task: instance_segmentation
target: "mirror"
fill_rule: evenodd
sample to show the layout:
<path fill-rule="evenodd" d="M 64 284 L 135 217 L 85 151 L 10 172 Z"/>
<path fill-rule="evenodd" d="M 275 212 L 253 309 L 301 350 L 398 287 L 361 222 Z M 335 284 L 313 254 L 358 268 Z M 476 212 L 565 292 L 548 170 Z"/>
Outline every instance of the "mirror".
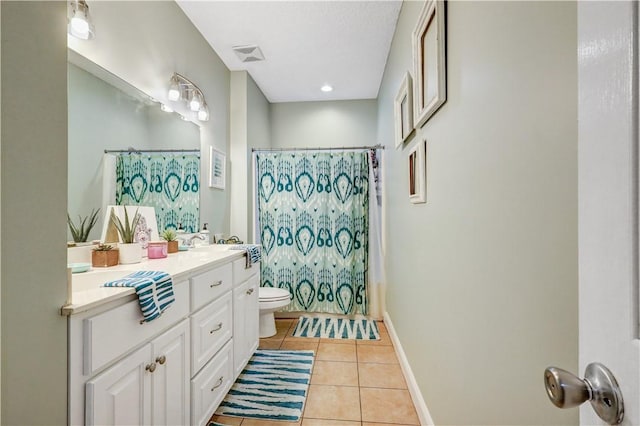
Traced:
<path fill-rule="evenodd" d="M 131 85 L 72 50 L 68 50 L 68 211 L 75 224 L 79 215 L 86 216 L 94 209 L 101 208 L 98 222 L 89 235 L 89 241 L 100 238 L 100 228 L 105 214 L 103 206 L 114 204 L 115 198 L 103 188 L 114 188 L 114 182 L 103 182 L 103 169 L 105 165 L 105 150 L 126 150 L 132 147 L 141 151 L 152 149 L 183 150 L 200 150 L 200 128 L 192 122 L 182 120 L 178 114 L 161 111 L 159 104 Z M 68 231 L 68 241 L 72 239 Z"/>

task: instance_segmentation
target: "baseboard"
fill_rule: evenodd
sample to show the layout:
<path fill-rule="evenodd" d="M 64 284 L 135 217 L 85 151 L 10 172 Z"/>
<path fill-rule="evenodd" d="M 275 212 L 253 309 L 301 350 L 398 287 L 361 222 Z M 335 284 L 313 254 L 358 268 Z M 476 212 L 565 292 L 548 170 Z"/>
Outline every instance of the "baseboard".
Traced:
<path fill-rule="evenodd" d="M 384 312 L 384 322 L 391 339 L 404 376 L 412 399 L 422 426 L 433 426 L 434 424 L 424 399 L 414 376 L 399 339 L 396 333 L 392 322 L 388 312 Z"/>

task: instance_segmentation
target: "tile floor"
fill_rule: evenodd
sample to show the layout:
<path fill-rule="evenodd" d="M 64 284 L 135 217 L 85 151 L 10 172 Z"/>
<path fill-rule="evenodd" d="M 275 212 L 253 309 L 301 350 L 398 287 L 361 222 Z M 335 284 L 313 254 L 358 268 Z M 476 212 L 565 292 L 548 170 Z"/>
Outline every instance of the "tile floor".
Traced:
<path fill-rule="evenodd" d="M 297 324 L 297 319 L 276 319 L 277 334 L 270 338 L 260 340 L 260 349 L 314 350 L 316 354 L 309 390 L 301 421 L 296 423 L 276 421 L 266 421 L 244 418 L 213 416 L 212 420 L 228 425 L 257 426 L 372 426 L 419 425 L 419 421 L 386 328 L 382 322 L 378 322 L 382 340 L 377 341 L 300 338 L 291 337 Z"/>

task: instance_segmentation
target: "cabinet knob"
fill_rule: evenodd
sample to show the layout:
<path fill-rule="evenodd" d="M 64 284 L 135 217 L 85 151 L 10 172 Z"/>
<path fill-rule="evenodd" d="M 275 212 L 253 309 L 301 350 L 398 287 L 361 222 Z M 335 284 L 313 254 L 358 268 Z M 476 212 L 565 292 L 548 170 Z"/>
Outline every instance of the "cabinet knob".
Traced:
<path fill-rule="evenodd" d="M 163 355 L 156 358 L 156 362 L 161 365 L 165 364 L 166 360 L 166 356 L 164 355 Z"/>
<path fill-rule="evenodd" d="M 216 287 L 222 285 L 223 281 L 221 280 L 219 280 L 215 282 L 211 284 L 210 283 L 210 288 Z"/>
<path fill-rule="evenodd" d="M 210 334 L 212 334 L 217 331 L 218 331 L 222 328 L 223 324 L 222 322 L 221 322 L 217 324 L 216 328 L 212 329 L 210 332 Z"/>
<path fill-rule="evenodd" d="M 254 288 L 250 288 L 250 289 L 246 291 L 247 296 L 248 295 L 250 295 L 254 292 Z"/>
<path fill-rule="evenodd" d="M 153 373 L 156 369 L 156 363 L 154 362 L 150 364 L 148 364 L 146 365 L 145 370 L 151 372 L 149 373 Z"/>
<path fill-rule="evenodd" d="M 218 381 L 211 389 L 212 392 L 216 389 L 222 385 L 224 378 L 224 376 L 221 376 L 218 380 Z"/>

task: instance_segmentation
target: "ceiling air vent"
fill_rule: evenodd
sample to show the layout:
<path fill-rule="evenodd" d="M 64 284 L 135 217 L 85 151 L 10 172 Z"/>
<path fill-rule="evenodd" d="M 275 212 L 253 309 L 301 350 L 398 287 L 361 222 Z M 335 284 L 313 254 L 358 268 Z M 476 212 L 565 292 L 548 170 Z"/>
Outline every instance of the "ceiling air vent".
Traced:
<path fill-rule="evenodd" d="M 264 56 L 260 48 L 256 45 L 247 45 L 243 46 L 237 46 L 231 47 L 242 62 L 251 62 L 260 61 L 264 60 Z"/>

